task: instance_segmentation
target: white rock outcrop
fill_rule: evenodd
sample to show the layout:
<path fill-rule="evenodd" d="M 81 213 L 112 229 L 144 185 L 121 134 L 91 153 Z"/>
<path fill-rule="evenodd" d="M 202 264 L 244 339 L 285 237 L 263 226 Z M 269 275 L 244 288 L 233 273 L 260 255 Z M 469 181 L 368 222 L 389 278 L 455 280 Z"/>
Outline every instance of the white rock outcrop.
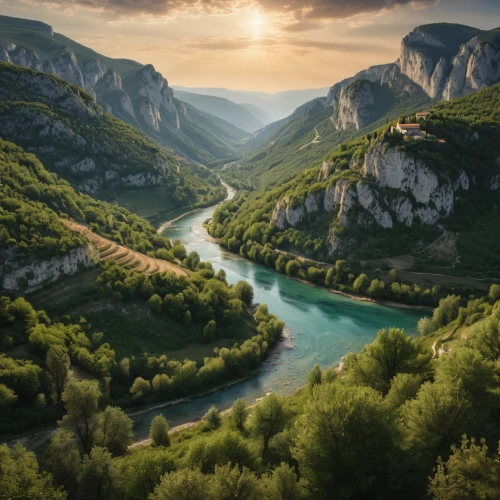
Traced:
<path fill-rule="evenodd" d="M 90 265 L 92 260 L 90 247 L 80 247 L 70 251 L 66 255 L 45 259 L 23 253 L 13 248 L 8 248 L 2 251 L 0 261 L 0 277 L 2 289 L 12 292 L 27 291 L 35 289 L 42 285 L 56 280 L 62 276 L 68 276 L 74 274 L 82 267 L 86 267 Z"/>

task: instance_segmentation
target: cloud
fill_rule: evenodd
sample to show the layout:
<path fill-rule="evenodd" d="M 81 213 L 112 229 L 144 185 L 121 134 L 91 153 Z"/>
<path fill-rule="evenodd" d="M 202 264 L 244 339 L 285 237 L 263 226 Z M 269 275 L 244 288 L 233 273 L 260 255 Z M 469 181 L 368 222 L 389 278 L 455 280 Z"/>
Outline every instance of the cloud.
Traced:
<path fill-rule="evenodd" d="M 197 38 L 186 40 L 185 47 L 189 47 L 197 49 L 206 50 L 236 51 L 254 48 L 292 47 L 302 50 L 315 49 L 348 53 L 360 53 L 373 52 L 378 54 L 386 52 L 390 52 L 390 49 L 384 46 L 373 44 L 362 44 L 346 43 L 326 42 L 314 40 L 292 37 L 266 37 L 260 38 L 243 37 L 239 38 L 224 39 L 202 38 Z"/>
<path fill-rule="evenodd" d="M 440 0 L 354 0 L 350 1 L 342 0 L 268 0 L 24 0 L 28 3 L 70 7 L 108 12 L 127 17 L 140 14 L 158 16 L 163 16 L 183 12 L 192 12 L 214 14 L 230 14 L 244 8 L 259 8 L 264 12 L 285 15 L 291 15 L 295 21 L 288 26 L 288 31 L 300 31 L 307 27 L 312 27 L 311 22 L 326 20 L 336 20 L 345 19 L 356 15 L 371 13 L 403 6 L 426 7 L 436 3 Z"/>

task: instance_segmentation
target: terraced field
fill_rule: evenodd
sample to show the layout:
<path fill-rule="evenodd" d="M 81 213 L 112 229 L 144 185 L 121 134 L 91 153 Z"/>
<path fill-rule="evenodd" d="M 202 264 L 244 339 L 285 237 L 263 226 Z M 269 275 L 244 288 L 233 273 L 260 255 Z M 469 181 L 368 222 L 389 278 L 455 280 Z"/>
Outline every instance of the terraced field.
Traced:
<path fill-rule="evenodd" d="M 88 239 L 91 244 L 96 248 L 99 253 L 99 259 L 106 261 L 113 261 L 120 265 L 131 267 L 137 271 L 149 274 L 171 271 L 180 276 L 182 275 L 187 276 L 187 271 L 172 263 L 159 259 L 153 258 L 116 243 L 101 236 L 96 234 L 87 227 L 72 221 L 61 219 L 62 222 L 70 229 L 81 234 Z"/>

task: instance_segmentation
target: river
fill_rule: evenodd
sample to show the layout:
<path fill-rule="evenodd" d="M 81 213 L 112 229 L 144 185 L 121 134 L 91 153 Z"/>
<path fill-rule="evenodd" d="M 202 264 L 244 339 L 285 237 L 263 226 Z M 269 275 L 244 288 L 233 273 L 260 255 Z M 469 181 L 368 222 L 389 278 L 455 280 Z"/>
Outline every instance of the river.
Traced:
<path fill-rule="evenodd" d="M 336 365 L 346 353 L 360 350 L 367 343 L 373 340 L 379 329 L 393 326 L 403 328 L 410 334 L 415 334 L 417 322 L 423 313 L 401 309 L 395 309 L 371 303 L 352 300 L 286 277 L 272 270 L 228 252 L 209 239 L 202 223 L 213 214 L 214 206 L 180 218 L 164 228 L 162 234 L 172 239 L 180 239 L 189 251 L 197 251 L 203 261 L 211 262 L 215 270 L 224 269 L 229 283 L 245 280 L 253 286 L 255 303 L 267 303 L 270 311 L 286 322 L 285 338 L 272 353 L 257 376 L 221 390 L 149 413 L 133 417 L 135 438 L 140 439 L 147 437 L 150 422 L 154 415 L 161 413 L 166 417 L 171 427 L 200 419 L 213 404 L 220 410 L 228 409 L 236 398 L 243 397 L 250 403 L 261 397 L 270 389 L 279 394 L 290 394 L 305 383 L 308 371 L 317 363 L 323 368 Z"/>

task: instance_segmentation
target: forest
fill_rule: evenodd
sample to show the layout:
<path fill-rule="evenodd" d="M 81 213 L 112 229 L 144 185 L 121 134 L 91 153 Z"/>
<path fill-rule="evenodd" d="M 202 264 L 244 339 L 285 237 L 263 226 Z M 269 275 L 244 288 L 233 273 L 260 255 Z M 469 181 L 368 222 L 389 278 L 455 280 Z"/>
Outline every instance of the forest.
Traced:
<path fill-rule="evenodd" d="M 225 415 L 212 406 L 201 422 L 189 428 L 169 433 L 168 423 L 160 413 L 152 419 L 149 440 L 133 447 L 132 423 L 123 410 L 110 404 L 108 380 L 80 380 L 72 374 L 71 360 L 74 344 L 51 338 L 43 368 L 32 363 L 17 365 L 3 357 L 0 378 L 3 413 L 32 397 L 39 410 L 52 401 L 61 420 L 48 446 L 36 455 L 19 444 L 10 449 L 5 444 L 0 447 L 0 495 L 4 498 L 22 498 L 28 488 L 31 499 L 113 498 L 161 500 L 248 499 L 330 499 L 354 499 L 431 498 L 443 500 L 500 498 L 500 464 L 497 453 L 499 431 L 500 285 L 493 285 L 486 296 L 462 306 L 456 296 L 441 300 L 431 319 L 434 328 L 415 340 L 400 329 L 390 328 L 379 331 L 375 340 L 356 354 L 348 354 L 340 367 L 322 370 L 316 364 L 309 373 L 306 385 L 288 399 L 272 393 L 252 407 L 240 398 Z M 25 303 L 11 303 L 2 298 L 2 318 L 24 315 L 18 329 L 20 336 L 28 323 L 37 331 L 48 319 Z M 77 326 L 71 335 L 82 338 Z M 442 354 L 435 354 L 438 341 Z"/>

